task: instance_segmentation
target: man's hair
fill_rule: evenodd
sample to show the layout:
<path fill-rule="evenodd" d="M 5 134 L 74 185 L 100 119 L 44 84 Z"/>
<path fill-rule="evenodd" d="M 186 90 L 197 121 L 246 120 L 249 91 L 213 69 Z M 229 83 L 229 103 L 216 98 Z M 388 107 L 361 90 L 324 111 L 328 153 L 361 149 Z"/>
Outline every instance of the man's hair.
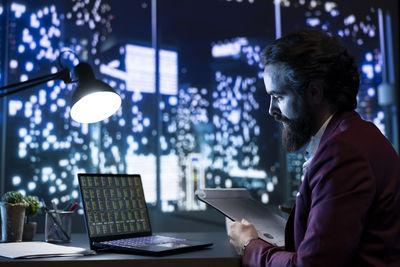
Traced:
<path fill-rule="evenodd" d="M 358 68 L 355 61 L 346 48 L 338 39 L 318 30 L 305 30 L 296 32 L 276 40 L 266 47 L 262 54 L 262 58 L 264 66 L 275 64 L 280 65 L 284 76 L 288 86 L 295 90 L 299 95 L 304 96 L 304 91 L 311 81 L 316 81 L 323 82 L 324 90 L 325 95 L 338 111 L 350 111 L 355 109 L 357 105 L 357 101 L 356 97 L 359 89 L 359 75 Z"/>

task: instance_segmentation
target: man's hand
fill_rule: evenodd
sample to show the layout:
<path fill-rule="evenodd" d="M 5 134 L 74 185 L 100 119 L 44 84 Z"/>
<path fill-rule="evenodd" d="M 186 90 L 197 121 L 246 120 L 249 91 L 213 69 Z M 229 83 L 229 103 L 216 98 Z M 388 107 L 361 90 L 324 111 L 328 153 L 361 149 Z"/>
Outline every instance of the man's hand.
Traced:
<path fill-rule="evenodd" d="M 233 222 L 230 227 L 230 229 L 228 235 L 230 238 L 230 242 L 234 247 L 238 254 L 242 255 L 243 251 L 242 250 L 243 245 L 248 241 L 251 240 L 256 239 L 258 238 L 258 234 L 253 224 L 252 224 L 245 219 L 244 220 L 243 218 L 241 222 Z"/>

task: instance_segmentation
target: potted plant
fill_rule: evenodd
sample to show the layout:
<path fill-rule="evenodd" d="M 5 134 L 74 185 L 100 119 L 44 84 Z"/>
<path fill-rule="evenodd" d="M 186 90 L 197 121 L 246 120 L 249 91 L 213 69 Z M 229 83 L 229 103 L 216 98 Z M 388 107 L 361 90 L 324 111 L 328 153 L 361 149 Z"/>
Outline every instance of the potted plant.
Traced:
<path fill-rule="evenodd" d="M 22 240 L 23 228 L 24 224 L 25 210 L 29 205 L 25 200 L 23 195 L 20 193 L 15 191 L 11 191 L 6 193 L 2 196 L 0 204 L 1 210 L 2 232 L 2 242 L 21 242 Z"/>
<path fill-rule="evenodd" d="M 23 199 L 30 205 L 26 207 L 25 214 L 25 218 L 26 218 L 24 226 L 22 240 L 25 241 L 32 241 L 37 229 L 37 222 L 31 221 L 31 217 L 32 217 L 37 214 L 40 209 L 39 200 L 37 196 L 27 196 Z"/>

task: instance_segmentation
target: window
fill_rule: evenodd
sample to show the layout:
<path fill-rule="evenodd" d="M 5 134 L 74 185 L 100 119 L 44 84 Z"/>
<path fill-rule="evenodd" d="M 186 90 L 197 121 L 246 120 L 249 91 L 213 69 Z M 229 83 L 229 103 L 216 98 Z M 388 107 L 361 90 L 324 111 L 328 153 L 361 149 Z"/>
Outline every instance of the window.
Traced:
<path fill-rule="evenodd" d="M 1 99 L 1 192 L 17 190 L 29 195 L 41 195 L 48 201 L 53 200 L 62 207 L 79 198 L 77 172 L 122 173 L 141 173 L 147 202 L 165 212 L 202 210 L 206 207 L 194 198 L 195 189 L 203 187 L 247 187 L 254 197 L 263 203 L 273 205 L 293 201 L 300 183 L 302 160 L 301 153 L 286 154 L 281 149 L 279 127 L 268 114 L 269 100 L 263 85 L 260 51 L 277 36 L 306 27 L 320 28 L 340 36 L 360 63 L 361 82 L 358 111 L 364 118 L 374 122 L 396 146 L 398 138 L 395 103 L 385 106 L 378 98 L 378 86 L 384 82 L 395 84 L 393 62 L 382 59 L 380 35 L 384 35 L 386 56 L 392 53 L 393 38 L 390 32 L 380 29 L 390 27 L 388 11 L 398 10 L 396 1 L 367 1 L 362 6 L 342 1 L 287 0 L 283 1 L 243 0 L 204 0 L 200 1 L 164 0 L 157 2 L 157 41 L 159 64 L 159 76 L 155 75 L 156 61 L 152 32 L 152 0 L 112 1 L 100 0 L 58 2 L 17 0 L 0 2 L 0 29 L 1 41 L 0 80 L 3 85 L 34 78 L 60 69 L 58 58 L 64 66 L 75 66 L 79 60 L 90 62 L 98 76 L 118 91 L 123 101 L 121 109 L 109 119 L 97 124 L 77 124 L 69 118 L 69 100 L 74 86 L 57 81 Z M 393 27 L 397 27 L 397 22 L 392 20 Z M 390 13 L 392 19 L 398 16 Z M 157 77 L 159 86 L 155 86 Z"/>

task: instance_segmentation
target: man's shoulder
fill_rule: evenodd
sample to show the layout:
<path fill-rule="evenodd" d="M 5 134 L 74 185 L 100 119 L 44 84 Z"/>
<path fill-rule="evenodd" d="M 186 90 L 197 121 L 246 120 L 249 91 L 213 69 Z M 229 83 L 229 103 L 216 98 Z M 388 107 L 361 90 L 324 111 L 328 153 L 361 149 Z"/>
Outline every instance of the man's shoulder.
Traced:
<path fill-rule="evenodd" d="M 389 142 L 379 129 L 371 122 L 362 119 L 358 113 L 354 111 L 349 112 L 344 112 L 337 114 L 333 117 L 326 130 L 322 139 L 327 144 L 334 142 L 339 142 L 339 144 L 348 145 L 354 145 L 358 144 L 365 145 L 373 145 L 372 141 L 376 140 L 380 143 L 384 142 L 387 143 Z"/>
<path fill-rule="evenodd" d="M 399 162 L 400 160 L 392 145 L 382 133 L 373 123 L 364 120 L 355 112 L 346 112 L 333 117 L 324 134 L 317 152 L 319 154 L 317 158 L 323 160 L 327 158 L 339 158 L 343 159 L 351 157 L 359 157 L 369 161 L 381 158 L 389 159 L 391 161 Z"/>

